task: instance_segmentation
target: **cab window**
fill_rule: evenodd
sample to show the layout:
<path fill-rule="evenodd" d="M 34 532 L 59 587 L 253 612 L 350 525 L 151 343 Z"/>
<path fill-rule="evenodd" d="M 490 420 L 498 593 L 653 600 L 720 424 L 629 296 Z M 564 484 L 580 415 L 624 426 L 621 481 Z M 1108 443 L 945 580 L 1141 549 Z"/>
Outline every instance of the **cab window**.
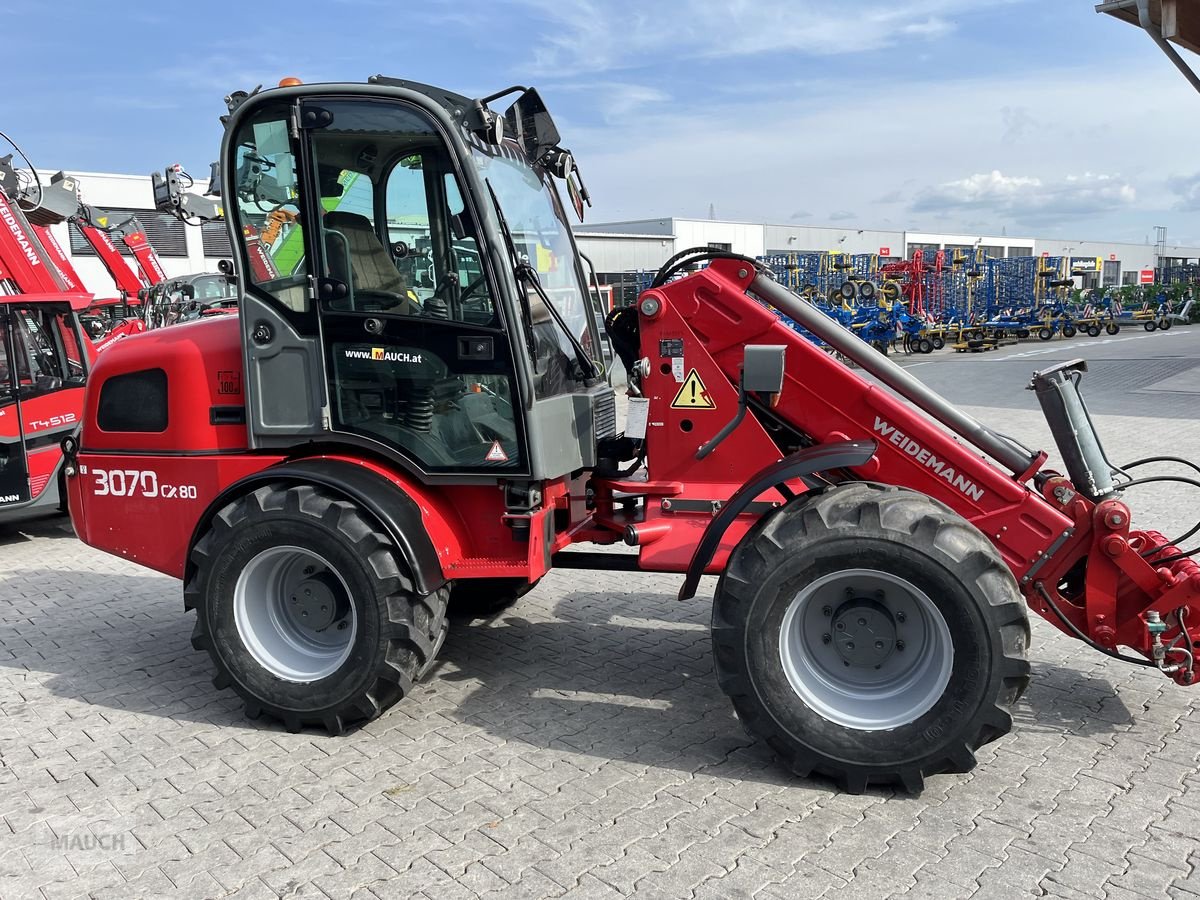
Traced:
<path fill-rule="evenodd" d="M 297 157 L 289 135 L 291 104 L 280 103 L 266 106 L 241 124 L 236 137 L 234 161 L 235 173 L 235 201 L 243 238 L 242 251 L 245 255 L 245 270 L 251 283 L 264 293 L 274 298 L 286 309 L 296 313 L 308 312 L 310 302 L 306 275 L 304 229 L 300 219 Z"/>
<path fill-rule="evenodd" d="M 65 376 L 63 360 L 54 337 L 54 317 L 50 312 L 33 307 L 19 307 L 14 310 L 14 354 L 18 385 L 23 397 L 37 396 L 64 388 Z"/>

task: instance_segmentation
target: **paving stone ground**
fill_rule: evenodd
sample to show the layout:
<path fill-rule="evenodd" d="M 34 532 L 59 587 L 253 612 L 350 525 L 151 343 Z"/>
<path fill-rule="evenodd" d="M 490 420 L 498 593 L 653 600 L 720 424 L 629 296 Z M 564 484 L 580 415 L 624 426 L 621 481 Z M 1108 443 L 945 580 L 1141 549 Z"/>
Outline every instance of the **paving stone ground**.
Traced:
<path fill-rule="evenodd" d="M 860 796 L 841 794 L 824 781 L 797 779 L 740 729 L 714 679 L 707 626 L 712 579 L 693 603 L 675 602 L 676 578 L 622 573 L 554 572 L 513 608 L 489 621 L 455 622 L 435 671 L 407 700 L 355 734 L 335 739 L 244 719 L 237 699 L 212 687 L 209 661 L 189 645 L 192 617 L 182 611 L 180 584 L 82 546 L 60 520 L 0 540 L 0 898 L 260 897 L 589 898 L 966 898 L 1200 898 L 1200 716 L 1200 689 L 1178 689 L 1159 674 L 1113 662 L 1035 619 L 1031 687 L 1017 707 L 1014 732 L 978 752 L 980 765 L 968 775 L 935 777 L 917 798 L 879 789 Z M 1106 416 L 1098 422 L 1116 459 L 1156 450 L 1200 457 L 1200 421 Z M 1148 489 L 1135 502 L 1138 519 L 1176 533 L 1191 525 L 1200 503 L 1180 491 Z M 1028 442 L 1048 443 L 1033 411 L 971 409 Z"/>

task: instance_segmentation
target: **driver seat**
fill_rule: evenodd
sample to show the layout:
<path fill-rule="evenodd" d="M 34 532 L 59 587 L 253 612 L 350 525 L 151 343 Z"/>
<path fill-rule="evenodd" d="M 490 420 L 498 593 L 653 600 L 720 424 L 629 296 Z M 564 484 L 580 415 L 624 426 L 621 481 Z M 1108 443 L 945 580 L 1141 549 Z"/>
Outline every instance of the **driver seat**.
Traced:
<path fill-rule="evenodd" d="M 331 211 L 324 216 L 323 225 L 326 232 L 333 231 L 345 238 L 345 243 L 327 233 L 325 237 L 326 255 L 331 276 L 351 285 L 354 291 L 385 292 L 406 298 L 395 308 L 404 314 L 416 315 L 420 313 L 419 307 L 407 296 L 403 280 L 388 251 L 381 242 L 368 219 L 360 214 L 343 211 Z M 347 248 L 349 252 L 350 272 L 345 272 Z"/>

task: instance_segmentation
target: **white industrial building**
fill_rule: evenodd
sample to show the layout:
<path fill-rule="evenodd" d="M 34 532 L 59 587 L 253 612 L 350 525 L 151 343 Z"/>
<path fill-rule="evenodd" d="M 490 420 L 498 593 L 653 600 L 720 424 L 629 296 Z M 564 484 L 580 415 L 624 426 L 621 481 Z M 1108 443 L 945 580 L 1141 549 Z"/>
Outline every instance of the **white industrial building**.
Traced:
<path fill-rule="evenodd" d="M 1200 260 L 1200 247 L 1172 245 L 977 234 L 958 234 L 870 229 L 769 224 L 682 218 L 659 218 L 583 225 L 575 231 L 579 246 L 608 284 L 616 281 L 614 274 L 631 271 L 653 271 L 674 253 L 687 248 L 709 246 L 754 257 L 808 251 L 833 251 L 854 254 L 877 254 L 884 263 L 911 257 L 915 250 L 971 251 L 978 248 L 991 257 L 1040 256 L 1071 257 L 1073 270 L 1088 272 L 1078 278 L 1083 288 L 1152 282 L 1156 267 L 1180 265 Z"/>
<path fill-rule="evenodd" d="M 1089 274 L 1079 278 L 1083 286 L 1110 286 L 1152 280 L 1154 268 L 1200 260 L 1200 247 L 976 234 L 943 234 L 909 231 L 771 224 L 671 217 L 587 224 L 575 229 L 579 247 L 591 260 L 603 283 L 617 283 L 620 273 L 652 272 L 677 251 L 698 246 L 712 246 L 754 257 L 798 251 L 836 251 L 854 254 L 876 254 L 885 262 L 910 257 L 915 250 L 981 250 L 993 257 L 1041 255 L 1072 257 L 1074 270 L 1088 269 Z M 216 270 L 218 260 L 229 257 L 230 251 L 224 223 L 216 222 L 194 227 L 154 210 L 150 176 L 99 173 L 76 173 L 83 202 L 117 220 L 136 214 L 169 276 Z M 89 291 L 103 295 L 112 292 L 112 280 L 81 235 L 66 223 L 54 227 L 54 232 Z"/>
<path fill-rule="evenodd" d="M 151 177 L 103 173 L 72 173 L 79 185 L 81 201 L 100 214 L 107 214 L 112 225 L 135 214 L 156 252 L 168 277 L 216 270 L 218 260 L 231 257 L 224 222 L 213 222 L 202 226 L 185 224 L 173 216 L 154 211 Z M 70 256 L 72 264 L 88 291 L 99 296 L 112 296 L 114 289 L 113 280 L 82 235 L 73 225 L 64 222 L 51 227 L 56 240 Z M 113 242 L 132 265 L 132 259 L 126 247 L 119 241 Z M 40 177 L 47 182 L 53 173 L 39 171 Z"/>

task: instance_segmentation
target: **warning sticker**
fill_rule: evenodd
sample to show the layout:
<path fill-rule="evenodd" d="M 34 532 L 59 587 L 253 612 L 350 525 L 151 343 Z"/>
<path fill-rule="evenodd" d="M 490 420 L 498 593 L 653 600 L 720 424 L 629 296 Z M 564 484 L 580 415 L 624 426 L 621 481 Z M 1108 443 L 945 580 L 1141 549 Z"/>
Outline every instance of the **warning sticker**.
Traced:
<path fill-rule="evenodd" d="M 485 456 L 485 462 L 507 462 L 509 458 L 505 452 L 499 440 L 494 440 L 491 447 Z"/>
<path fill-rule="evenodd" d="M 688 374 L 671 404 L 671 408 L 693 409 L 698 408 L 715 409 L 716 405 L 708 395 L 705 386 L 694 367 Z"/>

